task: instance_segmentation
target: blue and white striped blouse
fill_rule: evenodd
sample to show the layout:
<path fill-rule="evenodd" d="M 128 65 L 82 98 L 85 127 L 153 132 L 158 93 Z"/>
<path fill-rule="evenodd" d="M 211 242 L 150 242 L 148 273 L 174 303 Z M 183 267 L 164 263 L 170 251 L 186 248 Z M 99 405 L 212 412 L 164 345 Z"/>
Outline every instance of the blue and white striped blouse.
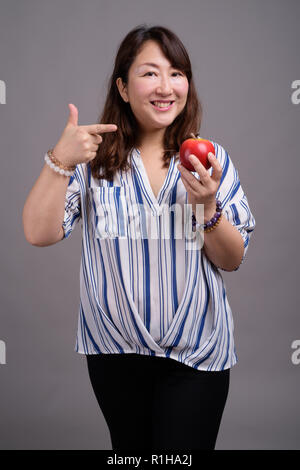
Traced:
<path fill-rule="evenodd" d="M 82 252 L 80 270 L 80 304 L 75 352 L 86 354 L 134 353 L 172 358 L 199 370 L 222 370 L 232 367 L 237 361 L 233 333 L 234 328 L 231 308 L 227 300 L 226 290 L 220 270 L 206 257 L 200 240 L 183 227 L 192 215 L 186 209 L 187 193 L 177 168 L 178 154 L 172 157 L 166 178 L 157 198 L 153 194 L 138 148 L 129 153 L 134 167 L 127 172 L 119 171 L 115 174 L 113 182 L 93 178 L 89 164 L 78 164 L 67 188 L 63 226 L 66 239 L 78 222 L 82 220 Z M 244 241 L 244 260 L 255 225 L 255 221 L 240 183 L 238 173 L 225 149 L 213 141 L 217 158 L 223 168 L 222 177 L 216 197 L 222 201 L 223 214 L 240 232 Z"/>

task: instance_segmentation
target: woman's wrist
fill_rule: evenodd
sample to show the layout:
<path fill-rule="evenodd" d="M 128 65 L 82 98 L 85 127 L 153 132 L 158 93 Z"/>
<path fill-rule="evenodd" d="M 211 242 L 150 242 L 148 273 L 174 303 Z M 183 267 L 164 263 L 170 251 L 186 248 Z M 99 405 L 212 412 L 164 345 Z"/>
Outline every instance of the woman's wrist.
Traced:
<path fill-rule="evenodd" d="M 76 166 L 72 166 L 72 167 L 64 165 L 64 164 L 55 157 L 53 153 L 53 149 L 49 149 L 45 156 L 45 160 L 48 166 L 53 170 L 58 173 L 67 177 L 73 176 L 74 172 L 75 172 Z"/>
<path fill-rule="evenodd" d="M 220 200 L 215 200 L 214 205 L 214 207 L 210 206 L 210 208 L 206 207 L 204 207 L 204 222 L 203 224 L 198 222 L 195 217 L 194 213 L 193 212 L 192 219 L 192 224 L 194 228 L 204 230 L 205 234 L 215 229 L 219 224 L 221 220 L 222 216 L 222 205 Z"/>
<path fill-rule="evenodd" d="M 72 164 L 66 161 L 62 154 L 62 152 L 56 147 L 53 148 L 48 150 L 48 154 L 52 161 L 59 167 L 65 170 L 69 171 L 73 171 L 76 169 L 76 165 Z"/>
<path fill-rule="evenodd" d="M 214 216 L 216 212 L 216 203 L 212 206 L 208 207 L 204 206 L 204 222 L 205 224 L 211 220 Z"/>

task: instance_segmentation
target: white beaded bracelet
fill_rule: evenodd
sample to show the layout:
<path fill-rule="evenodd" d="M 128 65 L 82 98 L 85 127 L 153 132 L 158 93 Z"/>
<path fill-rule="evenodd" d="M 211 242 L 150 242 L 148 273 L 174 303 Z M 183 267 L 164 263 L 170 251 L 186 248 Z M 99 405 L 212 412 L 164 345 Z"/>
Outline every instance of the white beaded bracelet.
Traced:
<path fill-rule="evenodd" d="M 75 170 L 73 171 L 68 171 L 61 168 L 55 165 L 51 160 L 48 155 L 48 153 L 46 153 L 45 156 L 45 160 L 48 165 L 56 172 L 57 172 L 62 175 L 67 176 L 71 176 L 74 174 Z"/>

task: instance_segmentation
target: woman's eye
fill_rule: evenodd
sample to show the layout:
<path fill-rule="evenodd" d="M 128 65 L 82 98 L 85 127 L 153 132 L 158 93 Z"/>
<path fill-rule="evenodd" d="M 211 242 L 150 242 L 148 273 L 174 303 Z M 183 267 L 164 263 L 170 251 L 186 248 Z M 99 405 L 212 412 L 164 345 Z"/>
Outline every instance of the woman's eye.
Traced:
<path fill-rule="evenodd" d="M 182 73 L 178 72 L 173 72 L 172 75 L 175 76 L 173 75 L 182 76 Z M 143 76 L 147 76 L 148 75 L 149 77 L 149 74 L 155 74 L 155 72 L 148 72 Z"/>

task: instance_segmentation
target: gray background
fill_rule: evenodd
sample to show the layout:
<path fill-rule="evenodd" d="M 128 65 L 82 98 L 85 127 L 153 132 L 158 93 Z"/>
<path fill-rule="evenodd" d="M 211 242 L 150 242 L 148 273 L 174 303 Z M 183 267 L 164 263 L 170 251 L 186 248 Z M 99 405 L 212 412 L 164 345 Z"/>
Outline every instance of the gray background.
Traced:
<path fill-rule="evenodd" d="M 257 223 L 244 264 L 238 272 L 223 273 L 234 317 L 236 346 L 239 362 L 232 370 L 230 390 L 216 449 L 299 449 L 300 425 L 299 367 L 291 362 L 291 343 L 300 337 L 300 322 L 298 306 L 298 234 L 299 142 L 300 106 L 291 102 L 291 83 L 299 78 L 299 32 L 300 2 L 296 0 L 119 0 L 60 0 L 42 1 L 0 0 L 0 77 L 7 85 L 6 104 L 0 104 L 1 194 L 1 302 L 0 339 L 6 342 L 6 364 L 0 366 L 0 446 L 4 449 L 112 449 L 108 429 L 92 391 L 84 357 L 74 352 L 79 300 L 79 269 L 81 249 L 80 224 L 68 239 L 52 247 L 40 248 L 29 245 L 24 238 L 21 215 L 25 200 L 42 168 L 44 152 L 56 143 L 67 121 L 69 101 L 79 108 L 79 124 L 95 123 L 103 102 L 117 47 L 127 32 L 140 23 L 165 25 L 177 33 L 189 51 L 198 92 L 204 108 L 202 135 L 218 142 L 228 151 L 236 167 Z"/>

